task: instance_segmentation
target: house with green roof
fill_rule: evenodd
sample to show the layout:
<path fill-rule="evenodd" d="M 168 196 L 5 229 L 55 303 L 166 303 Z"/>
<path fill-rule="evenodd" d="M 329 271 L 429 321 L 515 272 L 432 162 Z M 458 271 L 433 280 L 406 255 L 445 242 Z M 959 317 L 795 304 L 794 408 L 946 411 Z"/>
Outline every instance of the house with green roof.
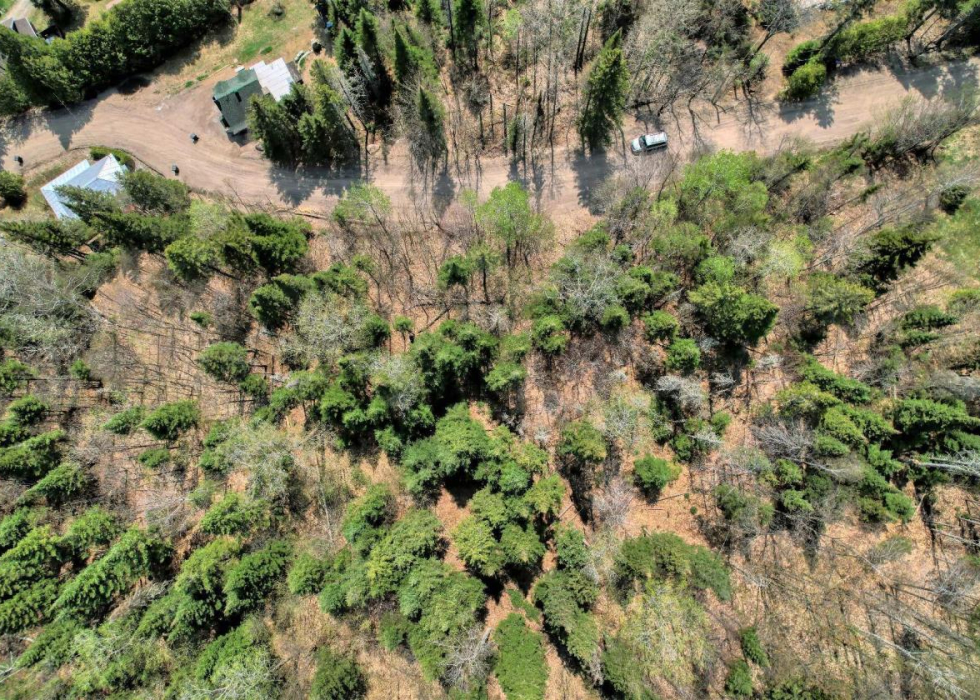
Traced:
<path fill-rule="evenodd" d="M 250 99 L 256 95 L 269 94 L 278 102 L 290 92 L 294 83 L 303 81 L 294 64 L 280 58 L 269 64 L 260 61 L 248 69 L 239 70 L 232 78 L 217 83 L 214 88 L 213 99 L 222 115 L 221 121 L 230 135 L 237 135 L 247 129 L 247 116 Z"/>
<path fill-rule="evenodd" d="M 237 72 L 232 78 L 217 83 L 214 88 L 213 99 L 221 114 L 221 121 L 227 132 L 231 135 L 238 135 L 247 129 L 247 115 L 249 102 L 252 97 L 263 94 L 263 90 L 256 73 L 253 69 L 245 69 Z"/>

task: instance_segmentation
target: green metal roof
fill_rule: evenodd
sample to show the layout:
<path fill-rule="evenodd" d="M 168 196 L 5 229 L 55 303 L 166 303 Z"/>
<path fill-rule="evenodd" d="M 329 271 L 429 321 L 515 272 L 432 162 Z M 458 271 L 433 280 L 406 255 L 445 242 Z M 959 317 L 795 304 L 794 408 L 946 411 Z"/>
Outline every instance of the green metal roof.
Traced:
<path fill-rule="evenodd" d="M 226 80 L 218 82 L 214 87 L 213 96 L 215 100 L 219 100 L 233 93 L 241 91 L 244 87 L 253 82 L 258 83 L 258 78 L 254 70 L 250 68 L 241 70 L 232 77 Z"/>
<path fill-rule="evenodd" d="M 249 102 L 252 97 L 263 93 L 255 71 L 251 69 L 245 69 L 237 73 L 234 77 L 216 84 L 213 93 L 213 98 L 220 110 L 228 132 L 234 135 L 247 129 L 247 117 Z"/>

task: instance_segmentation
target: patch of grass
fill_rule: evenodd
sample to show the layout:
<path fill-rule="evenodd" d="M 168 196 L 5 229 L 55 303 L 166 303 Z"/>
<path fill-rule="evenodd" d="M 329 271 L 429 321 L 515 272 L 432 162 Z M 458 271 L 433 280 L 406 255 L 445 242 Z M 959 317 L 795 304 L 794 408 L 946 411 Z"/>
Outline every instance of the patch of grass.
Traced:
<path fill-rule="evenodd" d="M 941 236 L 938 246 L 942 258 L 955 268 L 957 272 L 967 278 L 975 280 L 980 279 L 980 269 L 976 263 L 980 258 L 980 199 L 972 198 L 967 200 L 955 214 L 936 225 Z"/>
<path fill-rule="evenodd" d="M 312 27 L 316 14 L 313 3 L 306 0 L 281 0 L 282 16 L 276 16 L 270 12 L 278 0 L 256 0 L 243 9 L 241 25 L 232 20 L 231 26 L 203 42 L 194 57 L 177 68 L 175 73 L 161 76 L 158 80 L 163 91 L 172 93 L 188 88 L 188 82 L 194 80 L 201 82 L 213 77 L 216 72 L 238 65 L 248 66 L 263 56 L 274 58 L 281 56 L 289 60 L 299 51 L 308 47 L 313 36 Z"/>

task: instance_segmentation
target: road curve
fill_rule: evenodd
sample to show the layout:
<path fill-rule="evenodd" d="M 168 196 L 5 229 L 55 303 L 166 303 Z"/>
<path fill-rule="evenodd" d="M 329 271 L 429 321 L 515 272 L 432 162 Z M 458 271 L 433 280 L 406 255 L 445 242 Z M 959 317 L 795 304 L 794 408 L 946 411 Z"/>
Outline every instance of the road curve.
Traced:
<path fill-rule="evenodd" d="M 334 172 L 322 169 L 286 169 L 273 166 L 250 144 L 231 141 L 217 124 L 217 112 L 210 98 L 211 84 L 203 84 L 155 103 L 140 91 L 126 96 L 116 89 L 70 109 L 42 112 L 12 120 L 0 133 L 0 161 L 5 169 L 18 169 L 13 156 L 23 157 L 28 175 L 68 151 L 101 144 L 125 149 L 156 170 L 169 174 L 172 164 L 179 165 L 179 178 L 195 190 L 227 196 L 249 204 L 266 205 L 312 213 L 328 211 L 343 189 L 363 178 L 382 188 L 398 204 L 409 205 L 420 198 L 419 188 L 412 185 L 405 150 L 396 145 L 385 162 L 372 153 L 366 177 L 362 172 Z M 852 71 L 838 77 L 821 98 L 795 105 L 739 103 L 725 112 L 702 115 L 696 128 L 687 119 L 665 126 L 672 136 L 671 149 L 682 155 L 693 148 L 696 140 L 718 148 L 768 151 L 787 137 L 805 137 L 822 146 L 852 136 L 881 112 L 911 93 L 929 98 L 976 85 L 980 61 L 973 59 L 943 65 L 910 68 L 896 63 Z M 571 143 L 544 157 L 545 164 L 529 174 L 515 167 L 508 158 L 497 156 L 478 159 L 466 172 L 454 172 L 434 188 L 445 197 L 465 186 L 484 191 L 518 177 L 536 187 L 543 208 L 556 212 L 578 209 L 594 186 L 628 157 L 618 149 L 604 158 L 585 158 Z M 190 141 L 191 132 L 201 135 L 197 144 Z M 641 128 L 631 122 L 626 132 Z"/>

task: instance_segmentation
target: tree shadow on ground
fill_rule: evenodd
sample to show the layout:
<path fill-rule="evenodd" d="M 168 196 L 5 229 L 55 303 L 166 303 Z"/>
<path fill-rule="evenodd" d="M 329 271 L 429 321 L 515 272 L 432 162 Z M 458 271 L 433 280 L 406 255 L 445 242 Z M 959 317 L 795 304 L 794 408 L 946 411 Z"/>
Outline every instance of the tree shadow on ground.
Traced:
<path fill-rule="evenodd" d="M 578 196 L 578 202 L 591 210 L 593 202 L 593 191 L 613 172 L 614 167 L 607 151 L 596 151 L 589 155 L 580 150 L 575 152 L 571 160 L 571 165 L 574 175 L 576 188 Z"/>
<path fill-rule="evenodd" d="M 813 117 L 821 128 L 828 128 L 834 124 L 834 107 L 837 103 L 839 95 L 838 89 L 832 82 L 823 88 L 818 96 L 810 99 L 799 101 L 780 100 L 777 116 L 786 123 L 791 123 L 807 117 Z"/>

